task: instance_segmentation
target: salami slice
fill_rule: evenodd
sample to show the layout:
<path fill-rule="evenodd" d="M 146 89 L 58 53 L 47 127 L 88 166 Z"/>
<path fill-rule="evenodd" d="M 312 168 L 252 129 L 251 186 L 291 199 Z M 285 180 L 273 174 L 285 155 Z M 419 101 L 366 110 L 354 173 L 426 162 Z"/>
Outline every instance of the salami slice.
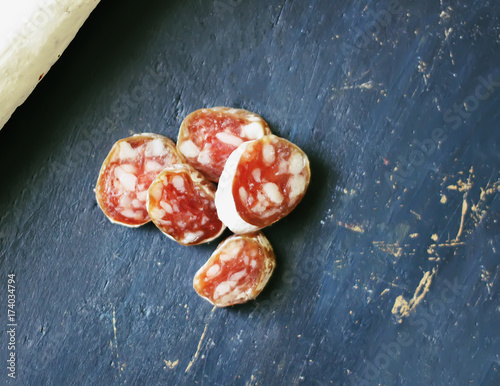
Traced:
<path fill-rule="evenodd" d="M 227 159 L 232 152 L 242 143 L 260 138 L 271 133 L 267 123 L 258 115 L 245 110 L 226 107 L 213 107 L 194 111 L 185 118 L 181 125 L 178 137 L 177 146 L 179 151 L 193 167 L 199 171 L 212 181 L 218 182 Z"/>
<path fill-rule="evenodd" d="M 195 245 L 211 241 L 220 235 L 226 227 L 218 218 L 215 206 L 214 197 L 216 189 L 215 184 L 206 179 L 203 175 L 187 164 L 182 165 L 175 165 L 164 170 L 158 175 L 149 188 L 147 209 L 153 222 L 165 235 L 183 245 Z"/>
<path fill-rule="evenodd" d="M 219 245 L 210 258 L 197 272 L 194 277 L 193 286 L 196 292 L 215 306 L 224 307 L 244 303 L 257 297 L 266 285 L 276 265 L 275 255 L 267 238 L 260 231 L 245 235 L 234 235 L 226 239 Z"/>
<path fill-rule="evenodd" d="M 104 213 L 111 222 L 131 227 L 138 227 L 150 221 L 146 206 L 148 188 L 156 176 L 166 167 L 183 162 L 182 158 L 178 153 L 172 140 L 160 135 L 148 133 L 143 133 L 117 141 L 104 161 L 100 171 L 95 190 L 97 202 Z"/>
<path fill-rule="evenodd" d="M 283 218 L 292 211 L 304 196 L 310 180 L 310 172 L 309 161 L 306 154 L 298 147 L 285 139 L 273 135 L 269 135 L 257 140 L 244 143 L 237 148 L 229 157 L 221 176 L 216 194 L 216 205 L 219 217 L 232 232 L 242 234 L 259 230 Z"/>

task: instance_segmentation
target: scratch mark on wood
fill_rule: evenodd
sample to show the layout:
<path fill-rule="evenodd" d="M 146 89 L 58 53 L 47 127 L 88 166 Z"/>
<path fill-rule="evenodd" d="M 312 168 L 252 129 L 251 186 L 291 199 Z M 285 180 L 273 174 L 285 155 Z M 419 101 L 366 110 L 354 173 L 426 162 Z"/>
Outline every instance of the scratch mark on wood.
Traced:
<path fill-rule="evenodd" d="M 164 360 L 166 367 L 167 367 L 172 370 L 173 369 L 178 365 L 179 361 L 178 359 L 173 362 L 169 360 Z"/>
<path fill-rule="evenodd" d="M 412 311 L 421 303 L 425 296 L 428 292 L 437 269 L 433 267 L 432 272 L 430 271 L 425 272 L 411 299 L 408 302 L 401 294 L 397 297 L 393 306 L 391 313 L 397 317 L 399 323 L 401 323 L 403 317 L 409 316 Z"/>
<path fill-rule="evenodd" d="M 429 245 L 427 251 L 429 254 L 433 254 L 434 253 L 436 248 L 445 247 L 452 247 L 461 246 L 465 245 L 465 242 L 461 242 L 455 240 L 449 241 L 443 243 L 435 244 L 436 243 Z"/>
<path fill-rule="evenodd" d="M 412 210 L 410 210 L 411 213 L 416 216 L 418 220 L 421 220 L 421 215 Z"/>
<path fill-rule="evenodd" d="M 255 378 L 253 374 L 252 374 L 250 379 L 246 384 L 246 386 L 251 386 L 256 385 L 258 384 L 253 382 L 255 382 Z"/>
<path fill-rule="evenodd" d="M 422 75 L 424 82 L 425 86 L 429 85 L 428 84 L 428 80 L 430 76 L 430 72 L 429 74 L 427 71 L 428 64 L 421 60 L 419 60 L 418 65 L 418 73 L 419 71 Z"/>
<path fill-rule="evenodd" d="M 481 276 L 481 280 L 485 283 L 489 296 L 491 294 L 491 290 L 493 286 L 493 281 L 489 279 L 491 279 L 491 273 L 489 272 L 484 268 L 482 268 Z"/>
<path fill-rule="evenodd" d="M 340 221 L 339 220 L 338 225 L 354 232 L 360 233 L 364 233 L 366 231 L 360 225 L 354 224 L 347 224 Z"/>
<path fill-rule="evenodd" d="M 110 345 L 112 353 L 113 355 L 113 351 L 116 355 L 116 367 L 115 366 L 114 361 L 112 362 L 112 366 L 117 368 L 119 377 L 121 377 L 121 372 L 124 370 L 125 364 L 120 364 L 118 345 L 117 335 L 116 318 L 116 308 L 117 307 L 113 306 L 112 318 L 113 336 L 113 341 L 110 341 Z"/>
<path fill-rule="evenodd" d="M 487 184 L 483 189 L 481 186 L 480 191 L 481 189 L 480 197 L 476 204 L 472 203 L 471 208 L 471 216 L 476 228 L 486 214 L 489 208 L 486 202 L 488 196 L 500 192 L 500 181 L 495 181 L 492 185 L 489 180 Z"/>
<path fill-rule="evenodd" d="M 280 10 L 275 22 L 274 22 L 273 26 L 276 27 L 280 22 L 285 5 L 286 5 L 286 1 L 285 0 L 281 6 L 280 5 Z"/>
<path fill-rule="evenodd" d="M 461 217 L 460 226 L 457 234 L 454 240 L 455 241 L 459 241 L 462 234 L 465 221 L 465 217 L 467 213 L 468 207 L 467 201 L 466 196 L 467 198 L 467 191 L 464 195 L 462 205 Z"/>
<path fill-rule="evenodd" d="M 205 325 L 203 332 L 199 340 L 198 344 L 197 349 L 191 360 L 185 370 L 186 374 L 190 369 L 196 360 L 198 359 L 202 344 L 205 337 L 208 326 L 209 323 L 213 315 L 215 310 L 218 307 L 214 306 L 211 311 L 210 317 Z"/>
<path fill-rule="evenodd" d="M 397 258 L 401 257 L 403 249 L 398 243 L 388 244 L 387 244 L 383 241 L 373 241 L 372 244 L 383 252 L 388 253 L 392 255 Z"/>

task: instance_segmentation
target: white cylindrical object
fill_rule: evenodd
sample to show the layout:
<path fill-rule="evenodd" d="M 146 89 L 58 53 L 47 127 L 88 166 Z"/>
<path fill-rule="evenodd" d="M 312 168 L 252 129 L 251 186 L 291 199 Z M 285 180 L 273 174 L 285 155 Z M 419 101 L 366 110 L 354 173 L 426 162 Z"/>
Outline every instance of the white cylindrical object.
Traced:
<path fill-rule="evenodd" d="M 4 2 L 0 3 L 0 129 L 4 126 L 17 107 L 23 103 L 43 77 L 64 51 L 100 0 L 23 0 Z"/>

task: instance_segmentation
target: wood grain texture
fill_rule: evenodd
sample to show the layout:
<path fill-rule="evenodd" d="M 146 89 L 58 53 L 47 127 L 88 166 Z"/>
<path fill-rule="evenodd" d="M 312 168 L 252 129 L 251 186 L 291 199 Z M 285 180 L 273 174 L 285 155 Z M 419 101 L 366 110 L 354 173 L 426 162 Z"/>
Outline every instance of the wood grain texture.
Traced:
<path fill-rule="evenodd" d="M 102 2 L 58 62 L 0 133 L 0 244 L 0 285 L 5 289 L 8 272 L 17 275 L 17 375 L 19 384 L 319 385 L 334 384 L 498 384 L 500 367 L 500 200 L 500 135 L 498 130 L 500 94 L 499 5 L 493 1 L 368 2 L 196 0 L 190 1 Z M 297 143 L 310 157 L 312 180 L 306 197 L 292 214 L 264 231 L 275 249 L 278 265 L 268 286 L 255 302 L 228 309 L 215 309 L 192 290 L 192 279 L 218 243 L 188 248 L 173 243 L 152 225 L 133 230 L 110 224 L 99 210 L 93 192 L 100 166 L 114 141 L 138 132 L 155 132 L 174 138 L 184 116 L 201 107 L 227 105 L 254 111 L 268 121 L 273 132 Z M 0 361 L 6 362 L 6 340 L 0 347 Z M 6 310 L 0 317 L 6 329 Z M 6 291 L 0 303 L 6 309 Z M 5 368 L 0 376 L 8 382 Z"/>

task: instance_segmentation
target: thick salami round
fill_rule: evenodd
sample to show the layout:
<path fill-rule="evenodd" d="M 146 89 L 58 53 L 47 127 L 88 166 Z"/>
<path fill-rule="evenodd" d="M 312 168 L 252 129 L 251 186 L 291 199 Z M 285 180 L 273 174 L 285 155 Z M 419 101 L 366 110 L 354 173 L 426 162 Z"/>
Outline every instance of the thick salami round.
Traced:
<path fill-rule="evenodd" d="M 281 219 L 291 212 L 304 196 L 310 180 L 310 172 L 309 161 L 305 153 L 299 147 L 284 139 L 271 134 L 260 139 L 244 143 L 237 148 L 229 157 L 221 176 L 216 194 L 216 205 L 219 217 L 232 232 L 241 234 L 255 231 L 263 228 Z"/>
<path fill-rule="evenodd" d="M 211 241 L 220 235 L 226 227 L 218 218 L 215 206 L 214 197 L 216 188 L 214 184 L 208 180 L 204 176 L 189 165 L 175 165 L 164 170 L 158 175 L 149 188 L 147 208 L 153 223 L 167 236 L 183 245 L 195 245 Z"/>
<path fill-rule="evenodd" d="M 196 292 L 215 306 L 224 307 L 243 303 L 256 298 L 266 285 L 276 265 L 275 255 L 267 238 L 259 231 L 248 235 L 233 235 L 222 242 L 217 248 L 210 258 L 197 272 L 194 277 L 193 286 Z"/>
<path fill-rule="evenodd" d="M 174 165 L 182 162 L 182 156 L 178 154 L 174 143 L 170 139 L 160 135 L 148 133 L 144 133 L 120 140 L 114 144 L 110 152 L 104 161 L 100 171 L 95 190 L 97 202 L 104 213 L 112 222 L 131 227 L 138 227 L 150 221 L 146 206 L 148 188 L 153 180 L 165 167 Z"/>
<path fill-rule="evenodd" d="M 242 143 L 260 138 L 271 133 L 267 123 L 258 115 L 245 110 L 226 107 L 213 107 L 194 111 L 185 118 L 181 125 L 177 142 L 177 147 L 179 151 L 193 167 L 199 171 L 212 181 L 218 182 L 227 159 L 232 152 Z"/>

